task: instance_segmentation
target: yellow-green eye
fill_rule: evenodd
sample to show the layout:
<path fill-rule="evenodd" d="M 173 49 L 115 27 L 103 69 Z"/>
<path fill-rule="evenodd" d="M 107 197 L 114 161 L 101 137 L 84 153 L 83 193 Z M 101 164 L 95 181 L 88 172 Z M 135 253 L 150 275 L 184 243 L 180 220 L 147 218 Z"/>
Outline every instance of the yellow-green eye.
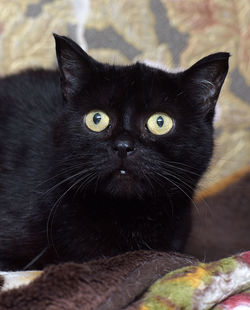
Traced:
<path fill-rule="evenodd" d="M 158 113 L 156 113 L 149 117 L 148 121 L 147 122 L 147 127 L 150 132 L 156 135 L 163 135 L 169 132 L 173 126 L 173 121 L 166 113 L 160 112 Z"/>
<path fill-rule="evenodd" d="M 105 112 L 96 110 L 94 111 L 90 111 L 85 117 L 85 123 L 87 127 L 91 130 L 95 132 L 100 132 L 107 128 L 109 124 L 109 117 Z"/>

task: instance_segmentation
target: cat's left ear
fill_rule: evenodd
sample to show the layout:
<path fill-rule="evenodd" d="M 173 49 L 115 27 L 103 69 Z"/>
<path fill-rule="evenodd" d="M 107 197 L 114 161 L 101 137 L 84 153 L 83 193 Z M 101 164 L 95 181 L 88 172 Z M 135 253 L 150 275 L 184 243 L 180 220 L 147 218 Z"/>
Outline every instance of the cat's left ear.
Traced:
<path fill-rule="evenodd" d="M 56 47 L 56 53 L 58 62 L 58 66 L 60 74 L 61 84 L 63 96 L 67 100 L 79 90 L 83 87 L 86 82 L 92 75 L 99 63 L 92 58 L 85 52 L 81 48 L 81 47 L 72 40 L 64 36 L 60 36 L 56 34 L 53 34 L 55 39 Z"/>
<path fill-rule="evenodd" d="M 196 98 L 199 103 L 200 107 L 205 113 L 214 110 L 219 94 L 228 71 L 228 60 L 231 54 L 222 52 L 220 53 L 212 54 L 200 60 L 192 66 L 187 70 L 183 72 L 184 84 L 189 93 Z"/>

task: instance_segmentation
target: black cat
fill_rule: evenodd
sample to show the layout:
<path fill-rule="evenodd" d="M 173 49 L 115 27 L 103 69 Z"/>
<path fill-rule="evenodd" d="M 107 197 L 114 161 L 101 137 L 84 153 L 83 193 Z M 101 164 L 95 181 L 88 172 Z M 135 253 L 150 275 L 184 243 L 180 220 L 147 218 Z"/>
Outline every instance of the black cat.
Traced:
<path fill-rule="evenodd" d="M 182 251 L 190 228 L 191 200 L 197 183 L 209 164 L 213 147 L 213 121 L 215 105 L 228 69 L 228 53 L 218 53 L 205 57 L 184 72 L 170 73 L 139 63 L 128 66 L 118 66 L 99 63 L 85 53 L 78 45 L 68 38 L 55 35 L 60 75 L 56 71 L 42 70 L 31 70 L 0 79 L 0 269 L 41 268 L 47 264 L 66 261 L 82 261 L 139 249 L 173 250 Z"/>

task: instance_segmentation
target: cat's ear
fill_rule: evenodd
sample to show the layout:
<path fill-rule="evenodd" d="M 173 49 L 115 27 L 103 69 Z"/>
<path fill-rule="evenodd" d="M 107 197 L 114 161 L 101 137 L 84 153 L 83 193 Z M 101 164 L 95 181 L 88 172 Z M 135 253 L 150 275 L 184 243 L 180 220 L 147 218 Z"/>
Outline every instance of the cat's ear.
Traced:
<path fill-rule="evenodd" d="M 56 34 L 53 34 L 55 39 L 56 47 L 56 53 L 58 62 L 58 66 L 60 74 L 61 84 L 63 95 L 66 100 L 68 99 L 84 86 L 84 85 L 88 79 L 95 70 L 98 64 L 99 63 L 92 58 L 85 52 L 81 48 L 81 47 L 72 40 L 64 36 L 60 36 Z"/>
<path fill-rule="evenodd" d="M 221 52 L 213 54 L 201 59 L 187 70 L 183 72 L 184 84 L 190 94 L 196 98 L 200 105 L 201 110 L 205 113 L 214 110 L 220 91 L 228 71 L 228 60 L 231 54 Z"/>

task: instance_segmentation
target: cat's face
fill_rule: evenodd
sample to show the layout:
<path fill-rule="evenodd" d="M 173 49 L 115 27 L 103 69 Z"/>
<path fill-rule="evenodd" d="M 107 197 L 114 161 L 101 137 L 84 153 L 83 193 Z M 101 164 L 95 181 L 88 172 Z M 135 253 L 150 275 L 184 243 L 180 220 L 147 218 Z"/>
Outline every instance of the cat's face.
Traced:
<path fill-rule="evenodd" d="M 221 53 L 209 56 L 196 64 L 186 71 L 174 74 L 165 72 L 139 63 L 129 66 L 114 66 L 98 63 L 81 50 L 74 42 L 64 37 L 56 36 L 57 50 L 63 96 L 65 101 L 65 112 L 58 124 L 57 143 L 61 147 L 62 157 L 61 161 L 67 168 L 67 177 L 76 174 L 70 181 L 71 186 L 80 192 L 86 189 L 121 198 L 139 198 L 146 199 L 164 195 L 171 195 L 178 191 L 183 191 L 190 195 L 200 176 L 205 170 L 211 157 L 213 145 L 213 128 L 212 123 L 215 105 L 228 68 L 228 53 Z"/>

